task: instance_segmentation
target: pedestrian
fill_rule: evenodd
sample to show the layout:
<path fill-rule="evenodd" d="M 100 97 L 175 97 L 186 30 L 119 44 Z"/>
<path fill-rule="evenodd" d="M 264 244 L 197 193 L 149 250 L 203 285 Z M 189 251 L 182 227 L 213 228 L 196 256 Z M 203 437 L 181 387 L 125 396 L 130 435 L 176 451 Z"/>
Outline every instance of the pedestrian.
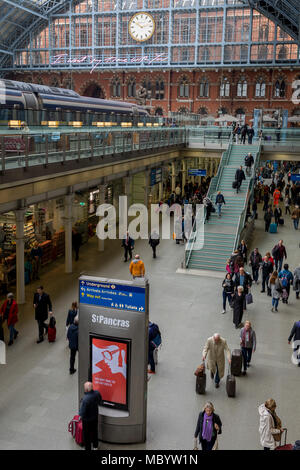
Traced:
<path fill-rule="evenodd" d="M 275 400 L 271 398 L 266 401 L 265 403 L 260 405 L 258 409 L 260 418 L 259 432 L 260 436 L 260 441 L 262 446 L 264 450 L 274 450 L 277 445 L 278 440 L 275 440 L 275 435 L 279 435 L 279 439 L 283 430 L 281 427 L 281 422 L 275 412 L 276 406 L 277 406 Z"/>
<path fill-rule="evenodd" d="M 124 262 L 127 262 L 128 255 L 128 253 L 131 261 L 132 259 L 132 251 L 134 247 L 134 240 L 129 236 L 129 232 L 127 231 L 122 241 L 122 246 L 124 249 Z"/>
<path fill-rule="evenodd" d="M 249 264 L 250 265 L 252 269 L 252 274 L 253 280 L 257 285 L 258 283 L 259 273 L 259 269 L 262 263 L 262 257 L 260 253 L 259 252 L 258 248 L 255 248 L 250 255 Z"/>
<path fill-rule="evenodd" d="M 236 291 L 233 297 L 232 303 L 233 307 L 233 322 L 235 326 L 237 330 L 241 325 L 244 310 L 245 304 L 245 297 L 244 290 L 243 286 L 238 286 Z"/>
<path fill-rule="evenodd" d="M 207 357 L 207 367 L 211 373 L 211 378 L 215 380 L 215 387 L 219 388 L 220 381 L 223 377 L 225 372 L 225 351 L 226 353 L 229 364 L 231 364 L 231 355 L 230 350 L 225 339 L 221 337 L 219 333 L 215 333 L 210 339 L 209 337 L 203 350 L 202 357 L 204 363 Z"/>
<path fill-rule="evenodd" d="M 294 279 L 293 285 L 293 289 L 296 293 L 296 299 L 299 299 L 300 285 L 300 264 L 295 270 L 293 275 Z"/>
<path fill-rule="evenodd" d="M 257 219 L 257 202 L 255 198 L 254 199 L 252 205 L 252 218 L 253 220 Z"/>
<path fill-rule="evenodd" d="M 295 230 L 298 230 L 300 214 L 300 210 L 298 205 L 296 205 L 292 213 L 291 218 L 292 218 Z"/>
<path fill-rule="evenodd" d="M 75 253 L 75 261 L 78 261 L 79 257 L 79 253 L 80 247 L 82 243 L 82 237 L 81 235 L 76 228 L 73 228 L 72 233 L 72 243 Z"/>
<path fill-rule="evenodd" d="M 236 140 L 236 144 L 240 143 L 239 142 L 241 131 L 240 125 L 238 123 L 234 130 L 235 140 Z"/>
<path fill-rule="evenodd" d="M 273 269 L 273 264 L 269 257 L 266 255 L 263 259 L 261 267 L 262 279 L 262 288 L 261 293 L 263 293 L 265 292 L 265 288 L 266 284 L 268 287 L 268 283 L 271 273 L 272 275 Z"/>
<path fill-rule="evenodd" d="M 290 292 L 290 287 L 292 283 L 293 285 L 293 275 L 291 271 L 289 271 L 289 266 L 288 264 L 284 264 L 284 268 L 283 270 L 279 272 L 278 277 L 280 280 L 283 291 L 282 296 L 282 301 L 287 304 Z"/>
<path fill-rule="evenodd" d="M 273 251 L 272 249 L 272 254 L 274 258 L 275 262 L 275 267 L 277 271 L 281 271 L 284 257 L 286 260 L 287 258 L 287 254 L 285 246 L 283 244 L 283 240 L 280 240 L 278 244 L 274 246 Z"/>
<path fill-rule="evenodd" d="M 232 277 L 232 275 L 234 272 L 232 268 L 231 269 L 231 265 L 230 258 L 228 258 L 226 264 L 227 262 L 226 267 L 226 272 L 230 274 Z"/>
<path fill-rule="evenodd" d="M 276 270 L 270 275 L 269 282 L 269 286 L 271 290 L 272 302 L 272 306 L 271 311 L 274 312 L 274 308 L 276 312 L 278 312 L 278 308 L 279 300 L 281 296 L 282 292 L 282 287 L 280 282 L 278 278 L 278 273 Z"/>
<path fill-rule="evenodd" d="M 133 277 L 133 279 L 138 278 L 144 277 L 145 273 L 145 269 L 144 262 L 140 259 L 140 255 L 136 253 L 135 258 L 130 264 L 129 268 L 130 272 Z"/>
<path fill-rule="evenodd" d="M 247 264 L 247 255 L 248 249 L 246 244 L 244 240 L 241 240 L 241 242 L 238 248 L 239 252 L 241 255 L 243 259 L 244 265 Z"/>
<path fill-rule="evenodd" d="M 48 326 L 45 322 L 48 318 L 48 309 L 50 314 L 52 311 L 52 305 L 50 297 L 45 291 L 44 293 L 43 286 L 39 286 L 36 293 L 34 295 L 33 304 L 35 311 L 35 318 L 38 324 L 39 338 L 37 341 L 37 344 L 41 343 L 44 339 L 44 330 L 45 328 L 45 334 L 49 333 L 48 332 Z"/>
<path fill-rule="evenodd" d="M 33 270 L 32 275 L 32 280 L 39 280 L 40 271 L 42 256 L 43 252 L 37 241 L 36 240 L 30 254 L 32 259 L 32 266 Z"/>
<path fill-rule="evenodd" d="M 226 205 L 224 197 L 221 193 L 221 191 L 218 191 L 216 198 L 215 205 L 216 203 L 218 210 L 218 214 L 220 218 L 221 216 L 221 214 L 222 204 Z"/>
<path fill-rule="evenodd" d="M 93 450 L 98 450 L 98 419 L 99 411 L 98 407 L 102 404 L 102 399 L 101 395 L 98 391 L 94 391 L 92 382 L 85 382 L 84 387 L 84 395 L 81 401 L 79 413 L 80 417 L 81 415 L 83 430 L 83 438 L 86 451 L 90 451 L 93 444 Z"/>
<path fill-rule="evenodd" d="M 232 300 L 232 298 L 234 294 L 234 285 L 231 274 L 229 273 L 227 273 L 225 278 L 223 282 L 222 281 L 223 293 L 223 309 L 222 314 L 226 313 L 226 298 L 228 301 L 229 306 L 231 306 Z"/>
<path fill-rule="evenodd" d="M 278 187 L 277 187 L 273 193 L 273 202 L 274 206 L 278 206 L 281 195 L 281 193 Z"/>
<path fill-rule="evenodd" d="M 155 370 L 154 351 L 157 347 L 157 346 L 154 341 L 154 339 L 159 335 L 161 338 L 161 334 L 158 325 L 154 323 L 150 322 L 149 323 L 148 332 L 149 336 L 148 347 L 148 363 L 150 366 L 150 370 L 148 370 L 148 373 L 153 374 L 155 374 Z"/>
<path fill-rule="evenodd" d="M 207 195 L 203 200 L 204 207 L 206 208 L 206 221 L 209 221 L 210 215 L 212 211 L 213 205 L 213 204 L 209 197 Z"/>
<path fill-rule="evenodd" d="M 52 312 L 48 315 L 50 316 L 48 327 L 48 341 L 51 342 L 55 342 L 56 338 L 56 320 Z"/>
<path fill-rule="evenodd" d="M 267 211 L 267 210 L 269 206 L 269 201 L 270 195 L 269 197 L 269 192 L 264 192 L 263 199 L 264 202 L 263 209 L 264 212 Z"/>
<path fill-rule="evenodd" d="M 241 143 L 244 144 L 245 144 L 247 134 L 248 130 L 247 128 L 247 124 L 244 124 L 244 125 L 241 130 Z"/>
<path fill-rule="evenodd" d="M 244 161 L 246 168 L 246 173 L 247 173 L 249 177 L 251 173 L 251 168 L 254 163 L 254 159 L 252 154 L 249 152 L 244 159 Z"/>
<path fill-rule="evenodd" d="M 294 323 L 294 324 L 288 339 L 288 344 L 290 344 L 293 339 L 294 345 L 294 356 L 296 355 L 296 358 L 298 362 L 298 367 L 300 367 L 300 354 L 298 354 L 298 353 L 300 346 L 300 321 L 298 321 Z M 296 353 L 297 351 L 297 354 L 295 354 Z"/>
<path fill-rule="evenodd" d="M 240 344 L 242 352 L 243 358 L 243 375 L 246 375 L 247 368 L 250 367 L 250 363 L 252 358 L 252 354 L 256 351 L 256 336 L 255 332 L 252 328 L 251 322 L 247 320 L 244 326 L 241 330 L 240 335 Z"/>
<path fill-rule="evenodd" d="M 237 185 L 236 192 L 238 193 L 239 190 L 241 186 L 242 182 L 242 181 L 246 179 L 245 174 L 241 165 L 240 168 L 236 170 L 235 179 L 237 181 Z"/>
<path fill-rule="evenodd" d="M 8 341 L 8 346 L 12 345 L 14 340 L 16 339 L 19 333 L 15 328 L 15 325 L 18 321 L 18 305 L 14 298 L 13 293 L 8 293 L 7 298 L 2 305 L 0 311 L 0 329 L 2 329 L 2 324 L 6 321 L 10 336 L 9 343 Z M 0 336 L 4 336 L 3 335 L 3 329 L 1 334 Z"/>
<path fill-rule="evenodd" d="M 239 271 L 235 276 L 235 284 L 236 288 L 239 286 L 243 286 L 245 296 L 248 294 L 252 284 L 252 280 L 251 275 L 247 272 L 245 271 L 244 267 L 240 267 L 239 270 Z"/>
<path fill-rule="evenodd" d="M 215 412 L 213 404 L 211 402 L 207 402 L 204 406 L 203 411 L 199 415 L 196 428 L 194 435 L 194 450 L 198 450 L 197 439 L 198 438 L 201 445 L 201 449 L 204 451 L 208 451 L 213 450 L 217 448 L 217 438 L 222 432 L 222 423 L 220 418 Z"/>
<path fill-rule="evenodd" d="M 272 219 L 273 215 L 272 211 L 270 207 L 268 207 L 267 211 L 266 211 L 264 216 L 265 226 L 265 232 L 269 233 L 269 229 Z"/>
<path fill-rule="evenodd" d="M 280 219 L 282 215 L 282 211 L 280 207 L 279 209 L 279 206 L 274 206 L 274 210 L 273 212 L 275 220 L 275 222 L 278 226 L 279 224 L 279 219 Z"/>
<path fill-rule="evenodd" d="M 156 258 L 156 249 L 160 242 L 159 236 L 155 229 L 154 229 L 151 234 L 149 238 L 149 243 L 152 249 L 153 253 L 153 258 Z"/>
<path fill-rule="evenodd" d="M 288 212 L 291 216 L 290 205 L 291 201 L 289 195 L 286 195 L 284 200 L 285 210 L 285 214 L 286 216 Z"/>
<path fill-rule="evenodd" d="M 78 305 L 76 301 L 74 302 L 72 302 L 71 309 L 69 309 L 66 321 L 66 327 L 74 323 L 74 319 L 78 314 Z"/>
<path fill-rule="evenodd" d="M 251 146 L 252 142 L 255 132 L 253 128 L 252 123 L 250 127 L 248 130 L 248 144 L 250 144 Z"/>
<path fill-rule="evenodd" d="M 75 373 L 76 369 L 74 368 L 76 353 L 78 350 L 78 316 L 75 316 L 73 323 L 69 326 L 67 334 L 67 338 L 69 342 L 70 356 L 70 366 L 69 371 L 71 375 Z"/>

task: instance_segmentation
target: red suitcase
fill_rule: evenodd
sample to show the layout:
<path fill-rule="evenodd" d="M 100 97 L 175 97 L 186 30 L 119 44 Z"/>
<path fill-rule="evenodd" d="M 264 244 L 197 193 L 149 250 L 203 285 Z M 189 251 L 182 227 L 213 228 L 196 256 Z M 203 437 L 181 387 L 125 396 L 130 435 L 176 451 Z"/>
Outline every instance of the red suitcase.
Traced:
<path fill-rule="evenodd" d="M 56 339 L 56 327 L 52 328 L 53 327 L 48 327 L 48 341 L 50 342 L 54 342 Z"/>
<path fill-rule="evenodd" d="M 75 438 L 76 443 L 82 446 L 83 444 L 83 431 L 81 418 L 79 415 L 75 415 L 72 420 L 69 424 L 68 426 L 68 430 L 72 435 L 73 438 Z"/>
<path fill-rule="evenodd" d="M 287 428 L 284 428 L 285 437 L 284 444 L 285 445 L 281 445 L 281 438 L 280 440 L 280 444 L 279 446 L 274 449 L 276 450 L 281 450 L 279 451 L 285 450 L 283 451 L 289 450 L 293 450 L 293 445 L 291 444 L 287 444 Z M 282 435 L 281 436 L 282 438 Z"/>

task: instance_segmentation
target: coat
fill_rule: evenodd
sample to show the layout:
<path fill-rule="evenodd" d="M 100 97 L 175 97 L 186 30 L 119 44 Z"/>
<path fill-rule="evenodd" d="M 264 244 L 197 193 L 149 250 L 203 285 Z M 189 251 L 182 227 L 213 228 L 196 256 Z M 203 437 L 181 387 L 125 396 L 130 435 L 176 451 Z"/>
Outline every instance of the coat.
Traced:
<path fill-rule="evenodd" d="M 142 260 L 133 260 L 130 264 L 129 268 L 130 272 L 133 277 L 143 277 L 145 274 L 145 269 L 144 264 Z"/>
<path fill-rule="evenodd" d="M 254 251 L 253 251 L 250 256 L 250 261 L 252 268 L 259 268 L 262 262 L 262 257 L 260 253 L 258 252 L 257 252 L 255 260 L 255 264 L 254 261 Z"/>
<path fill-rule="evenodd" d="M 258 409 L 260 417 L 260 423 L 259 428 L 260 440 L 262 447 L 266 447 L 274 450 L 276 446 L 276 443 L 274 439 L 273 434 L 279 434 L 281 429 L 276 429 L 273 418 L 271 414 L 265 406 L 264 404 L 261 404 Z"/>
<path fill-rule="evenodd" d="M 300 267 L 297 267 L 294 272 L 294 276 L 293 289 L 296 291 L 300 291 Z"/>
<path fill-rule="evenodd" d="M 13 300 L 10 308 L 7 320 L 7 326 L 15 325 L 18 321 L 18 306 L 15 300 Z M 2 321 L 6 310 L 6 305 L 7 307 L 8 300 L 5 300 L 0 310 L 0 314 L 2 317 Z"/>
<path fill-rule="evenodd" d="M 39 301 L 39 294 L 37 293 L 34 294 L 33 304 L 37 305 L 36 306 L 35 311 L 35 319 L 38 321 L 43 321 L 47 320 L 48 316 L 48 307 L 50 312 L 51 310 L 52 312 L 52 304 L 49 295 L 44 292 L 43 292 L 41 296 L 41 299 Z"/>
<path fill-rule="evenodd" d="M 248 292 L 252 284 L 252 279 L 249 273 L 245 272 L 244 278 L 244 282 L 242 286 L 244 287 L 244 294 L 246 295 Z M 240 273 L 238 272 L 235 276 L 235 284 L 236 288 L 241 285 L 240 282 Z"/>
<path fill-rule="evenodd" d="M 300 341 L 300 321 L 296 322 L 295 322 L 291 331 L 290 335 L 288 339 L 288 341 Z"/>
<path fill-rule="evenodd" d="M 203 350 L 202 356 L 207 359 L 207 368 L 214 374 L 215 374 L 218 366 L 219 375 L 220 379 L 224 376 L 225 372 L 225 353 L 226 351 L 228 360 L 230 360 L 231 356 L 230 350 L 225 339 L 221 337 L 218 344 L 214 343 L 214 338 L 210 337 L 207 341 L 205 346 Z"/>
<path fill-rule="evenodd" d="M 212 438 L 211 442 L 215 442 L 217 435 L 222 433 L 222 423 L 219 416 L 214 413 L 212 414 L 213 430 Z M 199 435 L 199 442 L 203 441 L 202 437 L 203 427 L 204 415 L 204 411 L 201 411 L 199 415 L 196 428 L 194 435 L 194 438 L 197 438 Z M 219 431 L 216 430 L 214 425 L 216 424 L 219 426 Z"/>
<path fill-rule="evenodd" d="M 69 326 L 67 334 L 67 338 L 69 341 L 69 348 L 74 350 L 78 350 L 78 325 L 77 325 L 73 323 Z"/>
<path fill-rule="evenodd" d="M 244 308 L 245 302 L 245 296 L 243 292 L 241 296 L 240 297 L 236 291 L 232 301 L 233 309 L 233 323 L 237 326 L 241 323 L 243 315 Z"/>

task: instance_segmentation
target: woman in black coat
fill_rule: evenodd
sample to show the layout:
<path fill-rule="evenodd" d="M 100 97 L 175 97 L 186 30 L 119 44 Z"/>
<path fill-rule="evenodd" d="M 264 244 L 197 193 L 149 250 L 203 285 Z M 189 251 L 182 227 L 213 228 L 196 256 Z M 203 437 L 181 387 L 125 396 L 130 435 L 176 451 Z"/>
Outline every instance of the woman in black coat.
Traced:
<path fill-rule="evenodd" d="M 242 286 L 238 286 L 237 290 L 233 298 L 233 323 L 235 324 L 235 328 L 237 329 L 241 323 L 243 315 L 245 298 L 244 292 L 244 288 Z"/>
<path fill-rule="evenodd" d="M 218 434 L 222 434 L 222 423 L 219 416 L 214 413 L 214 407 L 211 402 L 207 402 L 204 407 L 202 412 L 200 412 L 197 423 L 196 429 L 194 435 L 194 450 L 198 449 L 197 444 L 197 439 L 199 436 L 199 442 L 201 445 L 202 450 L 213 450 Z"/>
<path fill-rule="evenodd" d="M 242 240 L 240 246 L 239 245 L 238 249 L 243 259 L 245 265 L 246 263 L 247 265 L 247 251 L 248 249 L 246 244 L 244 240 Z"/>

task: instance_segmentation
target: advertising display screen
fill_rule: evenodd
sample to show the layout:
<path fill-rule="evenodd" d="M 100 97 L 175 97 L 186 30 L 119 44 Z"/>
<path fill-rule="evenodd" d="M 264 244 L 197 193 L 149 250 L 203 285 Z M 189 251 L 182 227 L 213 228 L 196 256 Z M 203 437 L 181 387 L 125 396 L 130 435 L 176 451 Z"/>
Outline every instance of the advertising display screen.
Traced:
<path fill-rule="evenodd" d="M 90 335 L 91 366 L 93 389 L 99 391 L 103 400 L 102 406 L 124 410 L 128 410 L 128 391 L 129 375 L 130 353 L 130 340 L 126 340 L 104 336 Z"/>

